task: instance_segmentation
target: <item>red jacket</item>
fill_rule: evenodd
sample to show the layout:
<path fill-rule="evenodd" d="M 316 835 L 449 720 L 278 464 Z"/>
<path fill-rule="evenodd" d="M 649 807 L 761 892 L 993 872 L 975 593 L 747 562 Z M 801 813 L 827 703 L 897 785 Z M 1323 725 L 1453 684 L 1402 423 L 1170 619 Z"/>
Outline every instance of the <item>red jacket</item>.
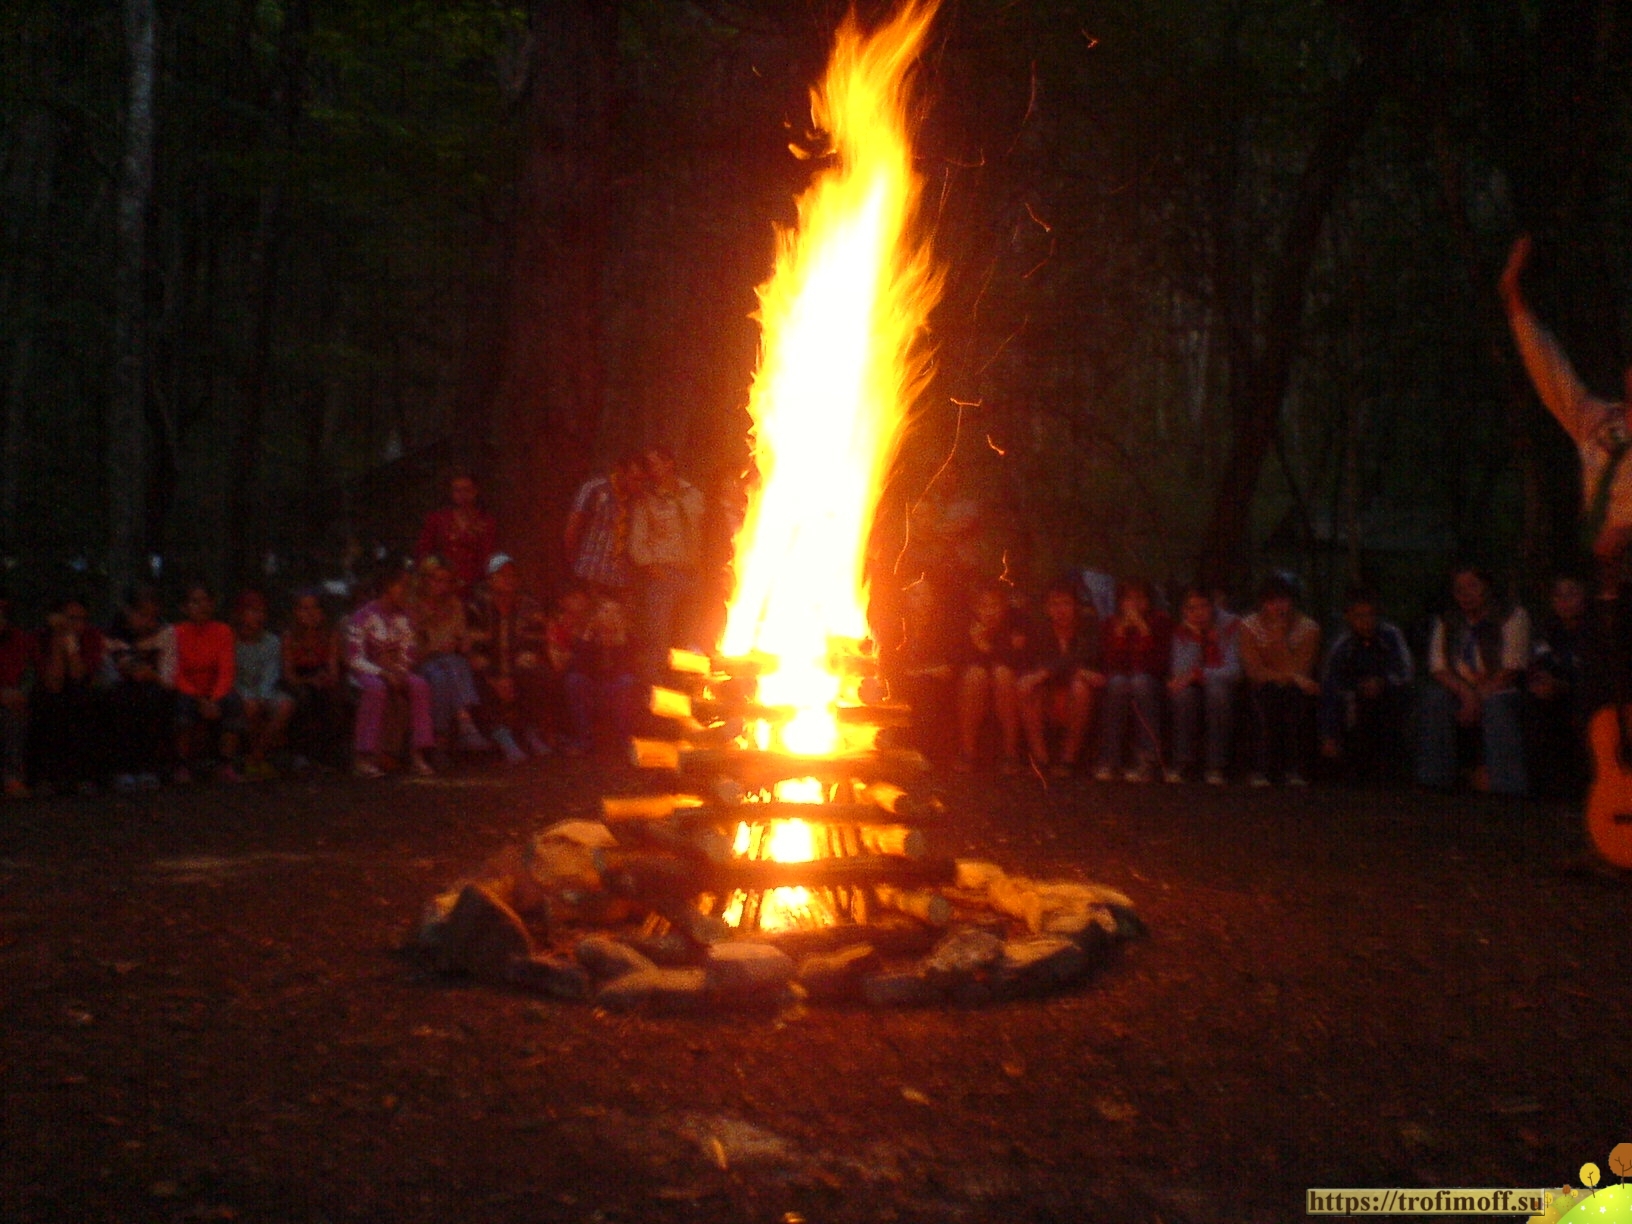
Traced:
<path fill-rule="evenodd" d="M 175 642 L 175 675 L 169 678 L 177 692 L 201 700 L 220 701 L 233 690 L 235 679 L 235 640 L 231 628 L 223 622 L 213 621 L 200 624 L 190 621 L 180 621 L 173 626 Z"/>

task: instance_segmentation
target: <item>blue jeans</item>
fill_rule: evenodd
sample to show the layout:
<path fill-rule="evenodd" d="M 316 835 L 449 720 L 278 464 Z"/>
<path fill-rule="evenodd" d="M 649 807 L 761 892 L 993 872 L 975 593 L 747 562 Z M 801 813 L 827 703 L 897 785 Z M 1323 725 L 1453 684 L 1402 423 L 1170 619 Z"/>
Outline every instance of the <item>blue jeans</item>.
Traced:
<path fill-rule="evenodd" d="M 1231 680 L 1211 680 L 1199 685 L 1188 685 L 1173 695 L 1174 741 L 1175 765 L 1182 769 L 1195 765 L 1198 732 L 1204 733 L 1205 768 L 1210 771 L 1223 770 L 1227 763 L 1233 726 L 1235 681 Z"/>
<path fill-rule="evenodd" d="M 448 734 L 459 711 L 476 706 L 480 700 L 472 670 L 465 656 L 454 654 L 438 654 L 424 661 L 417 669 L 430 686 L 433 727 L 437 736 L 442 737 Z"/>
<path fill-rule="evenodd" d="M 1505 794 L 1524 794 L 1528 787 L 1521 718 L 1521 695 L 1517 690 L 1492 694 L 1482 700 L 1478 727 L 1482 762 L 1487 772 L 1491 792 Z M 1419 749 L 1416 781 L 1425 786 L 1449 790 L 1458 779 L 1458 722 L 1459 697 L 1443 685 L 1432 681 L 1423 690 L 1419 707 Z"/>
<path fill-rule="evenodd" d="M 1130 712 L 1134 713 L 1134 728 L 1132 760 L 1141 767 L 1157 760 L 1159 753 L 1159 690 L 1161 682 L 1157 677 L 1144 673 L 1134 674 L 1112 674 L 1107 677 L 1102 706 L 1101 747 L 1098 763 L 1101 768 L 1118 769 L 1122 767 L 1124 742 Z"/>

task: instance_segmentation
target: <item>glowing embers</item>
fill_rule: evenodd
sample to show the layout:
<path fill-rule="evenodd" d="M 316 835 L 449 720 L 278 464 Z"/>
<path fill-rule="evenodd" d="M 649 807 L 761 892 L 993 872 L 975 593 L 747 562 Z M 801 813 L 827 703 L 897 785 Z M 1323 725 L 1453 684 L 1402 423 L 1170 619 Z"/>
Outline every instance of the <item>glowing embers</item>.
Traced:
<path fill-rule="evenodd" d="M 838 829 L 819 819 L 820 806 L 828 802 L 830 789 L 814 776 L 782 780 L 771 787 L 770 800 L 782 804 L 809 804 L 814 809 L 809 818 L 789 816 L 760 820 L 749 817 L 737 823 L 731 851 L 736 858 L 784 863 L 806 863 L 844 853 L 843 839 Z M 856 900 L 852 890 L 818 891 L 800 884 L 757 891 L 736 888 L 727 898 L 719 916 L 734 931 L 779 932 L 789 930 L 815 930 L 855 919 Z M 714 905 L 713 897 L 705 897 L 701 903 L 705 913 Z M 751 800 L 742 806 L 751 811 L 756 801 Z M 754 800 L 764 801 L 763 793 Z"/>

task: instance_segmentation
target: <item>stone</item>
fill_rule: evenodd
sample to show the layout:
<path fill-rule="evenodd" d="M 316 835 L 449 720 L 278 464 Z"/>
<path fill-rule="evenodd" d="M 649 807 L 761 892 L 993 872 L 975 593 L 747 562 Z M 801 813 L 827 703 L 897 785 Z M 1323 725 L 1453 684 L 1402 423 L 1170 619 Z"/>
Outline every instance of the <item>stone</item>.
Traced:
<path fill-rule="evenodd" d="M 793 978 L 796 967 L 793 961 L 786 953 L 771 945 L 751 942 L 728 941 L 708 946 L 705 964 L 713 993 L 737 998 L 774 994 Z"/>
<path fill-rule="evenodd" d="M 877 973 L 864 976 L 860 981 L 861 996 L 870 1007 L 900 1007 L 921 1006 L 936 1001 L 940 994 L 923 974 L 914 971 Z"/>
<path fill-rule="evenodd" d="M 578 962 L 597 980 L 614 980 L 628 974 L 657 968 L 650 959 L 632 947 L 608 936 L 592 934 L 580 940 L 574 950 Z"/>
<path fill-rule="evenodd" d="M 955 884 L 960 889 L 986 890 L 996 881 L 1005 878 L 1006 874 L 1002 868 L 995 864 L 981 860 L 959 859 L 956 863 Z"/>
<path fill-rule="evenodd" d="M 1041 932 L 1044 910 L 1044 899 L 1030 880 L 1020 877 L 1003 877 L 992 882 L 988 888 L 988 902 L 995 909 L 1020 920 L 1034 933 Z"/>
<path fill-rule="evenodd" d="M 965 927 L 956 930 L 941 940 L 923 961 L 922 968 L 925 977 L 939 985 L 976 978 L 988 972 L 1001 957 L 1004 945 L 1002 939 L 988 931 Z"/>
<path fill-rule="evenodd" d="M 538 834 L 535 839 L 535 844 L 552 840 L 568 842 L 590 849 L 611 847 L 617 844 L 616 837 L 604 822 L 577 819 L 561 821 L 551 825 Z"/>
<path fill-rule="evenodd" d="M 587 999 L 592 991 L 588 971 L 571 956 L 559 953 L 512 960 L 507 968 L 507 976 L 511 984 L 521 989 L 554 998 L 569 1000 Z"/>
<path fill-rule="evenodd" d="M 659 1012 L 685 1012 L 697 1009 L 707 997 L 708 974 L 703 968 L 660 968 L 655 967 L 624 975 L 603 985 L 596 995 L 596 1002 L 610 1010 L 627 1011 L 644 1006 Z"/>
<path fill-rule="evenodd" d="M 465 972 L 482 981 L 499 984 L 507 981 L 508 966 L 512 960 L 530 958 L 534 953 L 533 939 L 526 926 L 510 907 L 482 885 L 468 884 L 461 889 L 442 927 L 434 953 L 437 968 L 445 973 Z"/>
<path fill-rule="evenodd" d="M 668 967 L 682 967 L 694 965 L 699 957 L 697 945 L 676 931 L 671 930 L 660 934 L 634 934 L 624 937 L 627 944 L 645 956 L 656 965 Z"/>
<path fill-rule="evenodd" d="M 1025 993 L 1055 989 L 1080 977 L 1088 965 L 1087 955 L 1075 940 L 1058 936 L 1042 936 L 1008 941 L 1002 946 L 1002 953 L 994 974 L 999 989 L 1006 993 Z"/>
<path fill-rule="evenodd" d="M 805 988 L 812 1001 L 835 1001 L 855 998 L 859 993 L 859 981 L 864 975 L 877 972 L 880 958 L 871 944 L 856 944 L 830 953 L 814 954 L 806 957 L 799 963 L 796 981 Z"/>

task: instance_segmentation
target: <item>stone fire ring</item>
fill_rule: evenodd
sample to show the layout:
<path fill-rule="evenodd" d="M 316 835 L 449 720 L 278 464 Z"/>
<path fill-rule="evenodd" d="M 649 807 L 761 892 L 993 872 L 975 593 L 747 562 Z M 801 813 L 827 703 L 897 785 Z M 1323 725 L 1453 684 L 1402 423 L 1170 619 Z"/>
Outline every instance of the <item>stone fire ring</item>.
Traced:
<path fill-rule="evenodd" d="M 988 861 L 958 860 L 955 883 L 941 889 L 952 917 L 939 927 L 898 916 L 883 924 L 855 924 L 822 932 L 820 941 L 774 935 L 732 935 L 709 942 L 654 931 L 643 909 L 603 887 L 594 852 L 617 842 L 606 824 L 579 820 L 553 824 L 524 846 L 500 855 L 472 878 L 435 897 L 427 907 L 412 945 L 438 972 L 557 999 L 590 1001 L 609 1010 L 678 1013 L 757 1008 L 779 1011 L 812 1003 L 898 1007 L 944 1004 L 971 1006 L 1071 989 L 1104 963 L 1124 941 L 1144 931 L 1128 897 L 1109 887 L 1072 881 L 1042 881 L 1011 875 Z"/>

